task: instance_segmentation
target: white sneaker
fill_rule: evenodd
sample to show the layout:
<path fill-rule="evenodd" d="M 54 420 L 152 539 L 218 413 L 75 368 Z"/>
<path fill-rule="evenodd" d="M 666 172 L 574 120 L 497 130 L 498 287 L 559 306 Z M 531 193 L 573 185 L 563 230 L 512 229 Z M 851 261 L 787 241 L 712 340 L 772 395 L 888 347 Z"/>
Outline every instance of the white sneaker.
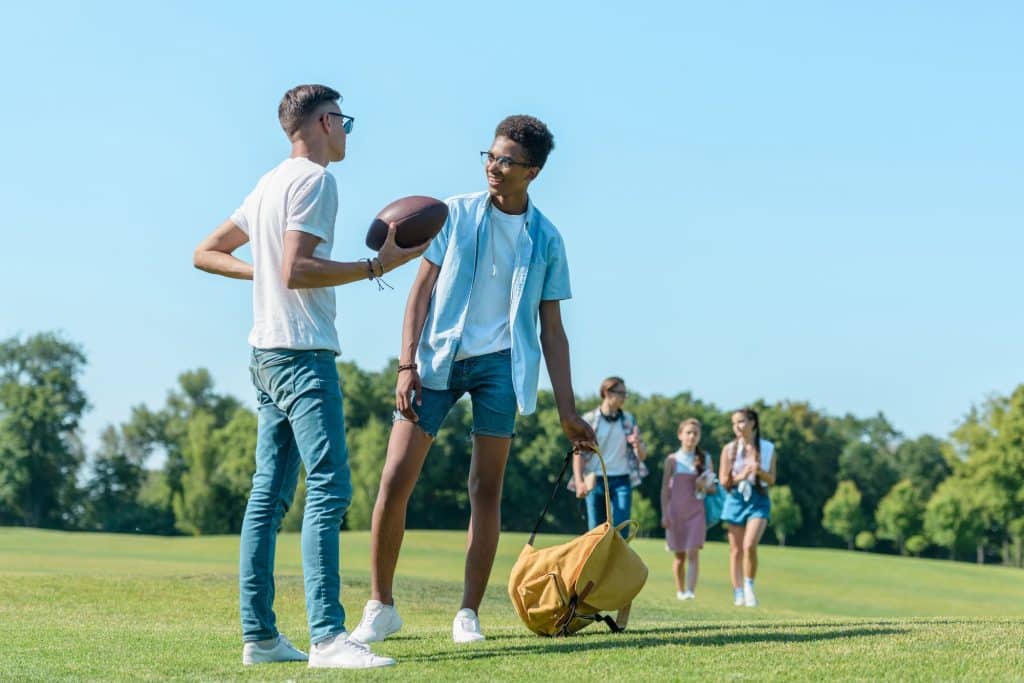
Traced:
<path fill-rule="evenodd" d="M 403 624 L 395 606 L 384 604 L 377 600 L 369 600 L 364 607 L 362 619 L 357 627 L 351 634 L 352 639 L 365 644 L 381 641 L 390 635 L 399 631 Z"/>
<path fill-rule="evenodd" d="M 283 635 L 279 634 L 275 643 L 265 647 L 256 642 L 246 642 L 243 646 L 242 663 L 247 666 L 258 664 L 295 661 L 307 661 L 307 655 L 293 646 L 291 642 Z"/>
<path fill-rule="evenodd" d="M 758 603 L 753 588 L 749 586 L 745 586 L 743 592 L 743 605 L 750 608 L 757 607 Z"/>
<path fill-rule="evenodd" d="M 688 591 L 677 591 L 676 596 L 678 600 L 695 600 L 695 595 L 692 591 L 686 590 Z"/>
<path fill-rule="evenodd" d="M 476 613 L 472 609 L 466 608 L 462 608 L 457 613 L 453 621 L 452 630 L 452 635 L 454 643 L 469 643 L 482 641 L 486 638 L 481 632 L 479 619 Z"/>
<path fill-rule="evenodd" d="M 390 666 L 396 663 L 394 659 L 373 654 L 368 646 L 349 637 L 348 633 L 343 631 L 332 639 L 312 645 L 308 662 L 308 668 L 330 668 L 363 669 Z"/>
<path fill-rule="evenodd" d="M 744 606 L 745 602 L 745 594 L 743 589 L 734 589 L 734 606 Z"/>

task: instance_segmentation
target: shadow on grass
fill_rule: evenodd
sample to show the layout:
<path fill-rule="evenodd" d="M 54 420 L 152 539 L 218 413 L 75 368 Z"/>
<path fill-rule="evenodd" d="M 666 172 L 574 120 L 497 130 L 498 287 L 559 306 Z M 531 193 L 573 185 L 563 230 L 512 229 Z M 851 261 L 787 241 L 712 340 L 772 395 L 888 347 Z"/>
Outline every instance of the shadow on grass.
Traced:
<path fill-rule="evenodd" d="M 783 630 L 795 626 L 788 624 L 784 627 L 767 630 L 762 626 L 714 626 L 709 629 L 721 631 L 715 634 L 691 633 L 683 629 L 631 629 L 621 634 L 595 632 L 564 638 L 551 639 L 528 635 L 517 635 L 510 638 L 517 643 L 506 644 L 507 637 L 495 638 L 486 645 L 465 648 L 456 652 L 448 651 L 425 655 L 409 655 L 402 657 L 402 661 L 456 661 L 481 659 L 519 654 L 574 653 L 590 650 L 631 649 L 664 646 L 717 647 L 749 643 L 785 643 L 816 642 L 852 638 L 909 634 L 911 629 L 885 624 L 875 628 L 860 623 L 846 629 L 833 624 L 814 624 L 806 625 L 813 631 L 796 633 Z M 710 628 L 695 628 L 694 631 L 706 631 Z"/>

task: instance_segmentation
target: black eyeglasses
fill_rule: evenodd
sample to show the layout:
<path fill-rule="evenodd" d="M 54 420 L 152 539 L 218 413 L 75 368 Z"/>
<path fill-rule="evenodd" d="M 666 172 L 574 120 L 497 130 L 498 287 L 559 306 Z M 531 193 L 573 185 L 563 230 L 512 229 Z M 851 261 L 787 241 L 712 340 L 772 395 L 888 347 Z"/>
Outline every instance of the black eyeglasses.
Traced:
<path fill-rule="evenodd" d="M 346 134 L 351 134 L 354 127 L 354 117 L 348 116 L 338 112 L 325 112 L 329 116 L 336 116 L 341 118 L 342 122 L 342 126 Z"/>
<path fill-rule="evenodd" d="M 614 394 L 625 398 L 629 395 L 626 390 L 612 389 L 608 389 L 608 393 Z"/>
<path fill-rule="evenodd" d="M 535 164 L 516 161 L 510 157 L 506 156 L 500 156 L 496 157 L 488 151 L 481 151 L 480 154 L 483 165 L 487 166 L 495 162 L 502 170 L 507 170 L 513 166 L 531 167 Z"/>

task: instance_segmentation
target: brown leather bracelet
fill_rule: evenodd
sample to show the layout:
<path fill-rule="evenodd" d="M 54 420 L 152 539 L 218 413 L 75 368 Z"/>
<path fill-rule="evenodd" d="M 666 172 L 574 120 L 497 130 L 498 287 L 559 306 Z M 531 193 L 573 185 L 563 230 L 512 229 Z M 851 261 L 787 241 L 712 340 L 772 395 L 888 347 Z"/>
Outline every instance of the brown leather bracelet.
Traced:
<path fill-rule="evenodd" d="M 409 364 L 400 364 L 397 369 L 397 373 L 401 373 L 402 371 L 409 370 L 418 370 L 418 363 L 411 363 Z"/>

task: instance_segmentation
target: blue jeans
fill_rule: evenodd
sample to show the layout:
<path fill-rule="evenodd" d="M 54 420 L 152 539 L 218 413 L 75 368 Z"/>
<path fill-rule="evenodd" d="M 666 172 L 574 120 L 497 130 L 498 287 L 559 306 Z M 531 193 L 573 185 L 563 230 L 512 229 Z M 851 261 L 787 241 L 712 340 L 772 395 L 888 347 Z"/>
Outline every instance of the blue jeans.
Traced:
<path fill-rule="evenodd" d="M 470 395 L 472 406 L 472 434 L 502 438 L 513 437 L 517 406 L 511 367 L 511 351 L 508 349 L 457 361 L 453 364 L 448 390 L 422 389 L 422 405 L 412 404 L 418 416 L 417 425 L 433 439 L 437 433 L 454 404 L 468 391 Z M 400 412 L 395 411 L 393 420 L 400 421 L 407 420 Z"/>
<path fill-rule="evenodd" d="M 258 398 L 258 430 L 256 450 L 256 471 L 242 526 L 240 545 L 240 607 L 244 641 L 264 640 L 278 636 L 273 605 L 275 591 L 273 573 L 277 533 L 294 496 L 300 462 L 306 466 L 306 496 L 301 543 L 307 615 L 312 644 L 327 640 L 344 630 L 345 613 L 340 603 L 339 531 L 351 499 L 352 488 L 345 435 L 341 391 L 333 352 L 322 350 L 309 351 L 253 349 L 250 371 Z"/>
<path fill-rule="evenodd" d="M 632 489 L 629 475 L 608 476 L 609 489 L 613 519 L 613 527 L 629 519 L 631 514 L 631 499 Z M 591 529 L 606 521 L 606 514 L 603 477 L 598 476 L 596 485 L 587 495 L 585 499 L 587 512 L 588 526 Z M 629 528 L 625 527 L 620 532 L 625 539 L 628 535 Z"/>

